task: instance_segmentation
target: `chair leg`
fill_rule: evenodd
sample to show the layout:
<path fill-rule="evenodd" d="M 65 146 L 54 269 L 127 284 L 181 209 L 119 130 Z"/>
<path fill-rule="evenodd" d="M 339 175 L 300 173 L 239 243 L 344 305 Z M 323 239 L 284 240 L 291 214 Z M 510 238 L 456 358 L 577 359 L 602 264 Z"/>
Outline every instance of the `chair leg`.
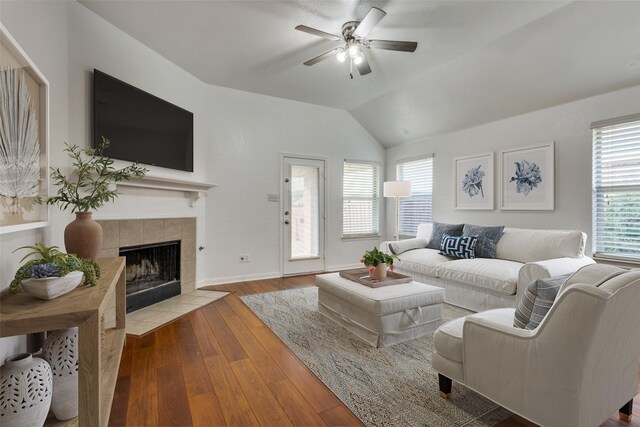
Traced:
<path fill-rule="evenodd" d="M 632 420 L 632 415 L 633 399 L 632 399 L 624 405 L 619 411 L 619 417 L 622 421 L 630 423 Z"/>
<path fill-rule="evenodd" d="M 451 395 L 452 384 L 452 380 L 449 378 L 441 374 L 438 374 L 439 386 L 439 392 L 440 396 L 444 399 L 449 399 L 450 393 Z"/>

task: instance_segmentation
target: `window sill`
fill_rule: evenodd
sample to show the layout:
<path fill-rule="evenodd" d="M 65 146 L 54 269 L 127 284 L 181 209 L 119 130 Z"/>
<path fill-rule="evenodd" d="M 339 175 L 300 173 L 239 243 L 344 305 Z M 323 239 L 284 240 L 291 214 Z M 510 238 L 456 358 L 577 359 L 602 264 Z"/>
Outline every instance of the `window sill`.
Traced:
<path fill-rule="evenodd" d="M 640 259 L 628 258 L 611 256 L 601 255 L 593 255 L 593 258 L 596 262 L 615 265 L 623 267 L 628 267 L 637 268 L 640 264 Z"/>
<path fill-rule="evenodd" d="M 382 239 L 381 235 L 377 234 L 379 235 L 353 236 L 342 236 L 341 239 L 343 241 L 349 241 L 370 240 L 378 240 Z"/>

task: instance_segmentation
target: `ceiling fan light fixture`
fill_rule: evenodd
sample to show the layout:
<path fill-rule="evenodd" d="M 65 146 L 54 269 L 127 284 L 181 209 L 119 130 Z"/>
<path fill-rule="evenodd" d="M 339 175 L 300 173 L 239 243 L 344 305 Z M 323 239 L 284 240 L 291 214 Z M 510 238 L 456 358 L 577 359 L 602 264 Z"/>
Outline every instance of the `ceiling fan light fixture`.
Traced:
<path fill-rule="evenodd" d="M 347 54 L 344 50 L 341 50 L 337 53 L 336 57 L 339 62 L 345 62 Z"/>
<path fill-rule="evenodd" d="M 362 55 L 361 54 L 357 56 L 352 60 L 354 61 L 355 65 L 358 65 L 362 63 L 364 59 Z"/>
<path fill-rule="evenodd" d="M 358 46 L 354 44 L 352 44 L 348 47 L 347 51 L 350 58 L 354 59 L 360 54 L 360 50 Z"/>

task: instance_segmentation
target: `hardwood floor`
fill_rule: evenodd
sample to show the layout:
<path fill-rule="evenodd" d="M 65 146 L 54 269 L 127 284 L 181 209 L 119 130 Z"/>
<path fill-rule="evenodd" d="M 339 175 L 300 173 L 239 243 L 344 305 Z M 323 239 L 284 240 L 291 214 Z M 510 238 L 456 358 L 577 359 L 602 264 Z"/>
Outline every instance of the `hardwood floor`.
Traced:
<path fill-rule="evenodd" d="M 219 426 L 223 425 L 244 426 L 363 426 L 353 414 L 261 321 L 237 296 L 310 286 L 315 282 L 313 274 L 288 278 L 253 281 L 214 287 L 209 289 L 231 291 L 231 295 L 201 308 L 139 338 L 128 336 L 123 353 L 109 421 L 109 426 Z M 635 397 L 632 424 L 620 422 L 614 414 L 603 426 L 611 427 L 629 426 L 640 427 L 640 395 Z M 534 425 L 514 415 L 497 426 L 502 427 Z"/>

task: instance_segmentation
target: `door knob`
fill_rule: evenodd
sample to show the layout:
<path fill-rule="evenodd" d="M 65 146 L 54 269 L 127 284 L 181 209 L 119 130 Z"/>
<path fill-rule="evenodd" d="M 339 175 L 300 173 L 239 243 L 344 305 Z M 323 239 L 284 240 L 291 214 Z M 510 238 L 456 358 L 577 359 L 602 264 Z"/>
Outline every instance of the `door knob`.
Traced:
<path fill-rule="evenodd" d="M 284 223 L 286 224 L 284 225 L 287 225 L 289 224 L 289 221 L 287 220 L 286 219 Z"/>
<path fill-rule="evenodd" d="M 285 180 L 285 183 L 287 183 L 289 182 L 289 178 L 285 178 L 284 182 Z"/>
<path fill-rule="evenodd" d="M 284 214 L 285 215 L 289 215 L 289 211 L 285 211 Z"/>

